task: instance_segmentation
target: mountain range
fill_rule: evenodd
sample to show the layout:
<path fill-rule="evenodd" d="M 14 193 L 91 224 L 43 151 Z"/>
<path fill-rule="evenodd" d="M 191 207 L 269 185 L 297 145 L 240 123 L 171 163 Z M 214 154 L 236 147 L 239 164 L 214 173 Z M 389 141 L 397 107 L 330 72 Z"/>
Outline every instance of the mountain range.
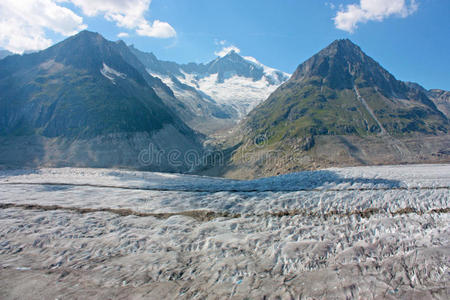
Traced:
<path fill-rule="evenodd" d="M 441 90 L 426 90 L 418 84 L 398 80 L 349 40 L 338 40 L 298 66 L 292 75 L 265 66 L 252 57 L 244 57 L 233 51 L 206 64 L 191 63 L 183 64 L 160 60 L 152 53 L 143 52 L 120 41 L 108 41 L 97 33 L 83 31 L 43 51 L 21 55 L 9 55 L 0 60 L 0 166 L 70 166 L 115 167 L 164 171 L 188 172 L 242 178 L 266 176 L 313 168 L 336 166 L 449 161 L 449 92 Z M 216 165 L 209 159 L 205 159 L 209 164 L 195 167 L 182 158 L 193 151 L 200 158 L 205 150 L 225 153 L 226 165 Z M 143 152 L 150 159 L 142 160 Z M 172 161 L 174 152 L 179 161 Z"/>
<path fill-rule="evenodd" d="M 290 74 L 265 66 L 252 57 L 242 57 L 233 50 L 222 57 L 218 57 L 209 63 L 203 64 L 190 63 L 186 64 L 158 60 L 154 54 L 142 52 L 130 45 L 131 51 L 139 58 L 151 75 L 160 79 L 173 91 L 176 98 L 182 101 L 185 106 L 172 105 L 173 109 L 183 116 L 185 121 L 198 131 L 205 133 L 211 133 L 219 129 L 226 129 L 234 125 L 244 117 L 253 108 L 268 97 L 278 86 L 289 78 Z"/>

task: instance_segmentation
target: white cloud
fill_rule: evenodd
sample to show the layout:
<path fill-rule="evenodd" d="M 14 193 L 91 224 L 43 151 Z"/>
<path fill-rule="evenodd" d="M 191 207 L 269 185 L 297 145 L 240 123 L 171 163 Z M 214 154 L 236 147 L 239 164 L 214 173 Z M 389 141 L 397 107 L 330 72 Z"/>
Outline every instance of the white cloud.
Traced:
<path fill-rule="evenodd" d="M 120 38 L 126 37 L 129 37 L 129 34 L 125 32 L 120 32 L 120 33 L 116 35 Z"/>
<path fill-rule="evenodd" d="M 151 4 L 151 0 L 0 0 L 0 47 L 18 53 L 28 50 L 40 50 L 49 47 L 53 42 L 46 34 L 49 30 L 67 37 L 87 28 L 82 18 L 70 9 L 61 5 L 69 2 L 80 8 L 84 15 L 92 17 L 100 15 L 113 22 L 119 27 L 135 30 L 138 35 L 161 38 L 167 38 L 176 36 L 176 32 L 170 24 L 157 20 L 150 22 L 146 20 L 144 16 Z M 123 32 L 117 36 L 125 38 L 127 33 Z"/>
<path fill-rule="evenodd" d="M 418 6 L 415 0 L 390 0 L 360 0 L 360 4 L 351 4 L 346 6 L 344 10 L 343 6 L 337 13 L 334 19 L 336 28 L 352 33 L 357 27 L 358 23 L 365 23 L 369 21 L 381 21 L 390 16 L 399 16 L 404 18 L 413 13 L 417 10 Z"/>
<path fill-rule="evenodd" d="M 169 24 L 165 22 L 162 22 L 158 20 L 155 20 L 151 26 L 147 21 L 146 21 L 140 24 L 137 29 L 136 31 L 139 35 L 144 36 L 160 38 L 168 38 L 176 36 L 176 32 L 173 27 Z"/>
<path fill-rule="evenodd" d="M 65 36 L 72 35 L 88 27 L 83 24 L 83 18 L 79 16 L 69 9 L 58 5 L 56 0 L 0 0 L 0 47 L 16 53 L 21 53 L 25 50 L 41 50 L 53 44 L 52 40 L 46 37 L 45 30 L 50 30 Z"/>
<path fill-rule="evenodd" d="M 152 0 L 69 0 L 74 4 L 82 9 L 83 13 L 91 17 L 99 15 L 103 15 L 108 20 L 114 22 L 119 27 L 136 30 L 136 33 L 142 36 L 161 38 L 168 38 L 176 36 L 176 31 L 170 24 L 157 20 L 153 21 L 151 24 L 145 19 L 144 15 L 148 10 Z"/>
<path fill-rule="evenodd" d="M 237 47 L 233 45 L 225 47 L 218 51 L 216 51 L 213 53 L 217 56 L 222 57 L 228 54 L 229 52 L 234 51 L 237 53 L 240 53 L 240 49 Z"/>

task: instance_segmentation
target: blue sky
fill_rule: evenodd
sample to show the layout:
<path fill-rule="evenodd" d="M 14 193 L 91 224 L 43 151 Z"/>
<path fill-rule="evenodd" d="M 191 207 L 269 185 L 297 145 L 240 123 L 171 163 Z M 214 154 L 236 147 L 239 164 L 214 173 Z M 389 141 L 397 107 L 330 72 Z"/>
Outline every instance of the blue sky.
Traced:
<path fill-rule="evenodd" d="M 57 17 L 50 14 L 38 16 L 39 28 L 16 19 L 18 27 L 32 26 L 27 32 L 40 29 L 41 40 L 35 39 L 27 44 L 26 36 L 14 43 L 0 30 L 0 47 L 18 52 L 27 48 L 42 48 L 84 28 L 101 33 L 109 40 L 117 40 L 120 32 L 129 35 L 120 37 L 128 44 L 134 44 L 138 49 L 155 53 L 158 58 L 183 63 L 192 62 L 206 62 L 212 60 L 222 48 L 233 46 L 239 49 L 241 55 L 254 57 L 266 65 L 291 73 L 299 64 L 336 39 L 349 38 L 400 80 L 417 82 L 428 88 L 440 88 L 450 90 L 450 1 L 446 0 L 280 0 L 229 0 L 225 1 L 207 0 L 67 0 L 62 2 L 54 0 L 22 0 L 30 3 L 37 2 L 38 6 L 47 5 L 61 7 Z M 1 0 L 0 11 L 7 5 L 16 5 L 13 0 Z M 13 18 L 10 12 L 6 18 L 0 12 L 0 25 Z M 40 20 L 48 17 L 48 22 Z M 15 36 L 21 34 L 20 29 Z M 28 9 L 27 14 L 33 14 Z"/>

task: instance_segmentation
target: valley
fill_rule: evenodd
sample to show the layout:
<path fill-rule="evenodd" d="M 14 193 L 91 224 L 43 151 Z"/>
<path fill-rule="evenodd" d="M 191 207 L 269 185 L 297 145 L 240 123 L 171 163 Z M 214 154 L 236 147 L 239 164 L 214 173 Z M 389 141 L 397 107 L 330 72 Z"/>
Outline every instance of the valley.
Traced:
<path fill-rule="evenodd" d="M 110 41 L 98 33 L 83 30 L 43 50 L 19 55 L 0 51 L 0 299 L 418 299 L 448 299 L 450 250 L 450 153 L 449 92 L 399 80 L 349 39 L 338 39 L 299 64 L 292 75 L 263 64 L 251 56 L 241 56 L 237 46 L 224 47 L 211 61 L 184 63 L 163 60 L 124 41 Z M 155 26 L 169 27 L 156 19 Z M 214 44 L 223 46 L 228 42 L 216 40 Z"/>

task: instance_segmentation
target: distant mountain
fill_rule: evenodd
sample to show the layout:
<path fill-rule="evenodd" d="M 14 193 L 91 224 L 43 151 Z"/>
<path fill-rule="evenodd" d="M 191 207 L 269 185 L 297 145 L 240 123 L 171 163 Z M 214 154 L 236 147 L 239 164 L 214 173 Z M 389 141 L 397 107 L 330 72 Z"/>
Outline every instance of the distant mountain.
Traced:
<path fill-rule="evenodd" d="M 427 90 L 420 85 L 416 83 L 412 82 L 405 82 L 409 87 L 415 89 L 424 93 L 430 98 L 441 112 L 445 114 L 447 118 L 450 118 L 450 91 L 447 91 L 439 89 L 433 89 Z"/>
<path fill-rule="evenodd" d="M 144 64 L 146 70 L 151 76 L 162 80 L 161 82 L 167 89 L 163 89 L 153 86 L 156 92 L 177 114 L 184 121 L 190 126 L 196 130 L 208 135 L 220 129 L 225 129 L 235 125 L 238 119 L 237 111 L 232 107 L 223 104 L 219 104 L 210 97 L 194 87 L 183 83 L 178 80 L 176 76 L 185 76 L 181 72 L 181 67 L 177 63 L 158 60 L 152 53 L 145 53 L 131 46 L 130 47 L 131 52 Z M 166 92 L 169 88 L 170 93 Z"/>
<path fill-rule="evenodd" d="M 233 51 L 206 64 L 198 64 L 194 63 L 184 64 L 158 60 L 154 54 L 142 52 L 130 46 L 132 51 L 142 62 L 153 76 L 158 77 L 174 91 L 177 98 L 186 103 L 190 103 L 192 107 L 209 105 L 211 110 L 223 118 L 227 117 L 235 122 L 241 119 L 254 107 L 269 96 L 279 85 L 287 80 L 290 75 L 263 65 L 251 57 L 243 57 Z"/>
<path fill-rule="evenodd" d="M 448 91 L 437 89 L 432 89 L 427 92 L 428 97 L 435 103 L 435 105 L 448 117 L 446 118 L 450 118 L 450 92 Z"/>
<path fill-rule="evenodd" d="M 0 50 L 0 59 L 2 59 L 6 57 L 15 54 L 7 50 Z"/>
<path fill-rule="evenodd" d="M 109 42 L 97 33 L 83 31 L 78 34 L 40 52 L 20 56 L 16 55 L 7 57 L 0 61 L 0 135 L 4 141 L 0 147 L 0 164 L 22 163 L 56 165 L 119 166 L 143 167 L 138 160 L 139 153 L 151 144 L 158 150 L 166 151 L 172 146 L 180 150 L 196 149 L 200 147 L 197 134 L 189 127 L 159 98 L 152 87 L 158 87 L 171 92 L 160 80 L 149 75 L 142 64 L 123 42 Z M 35 154 L 31 157 L 17 150 L 24 141 L 37 149 L 24 149 Z M 159 169 L 170 170 L 171 166 L 165 161 L 152 167 Z"/>
<path fill-rule="evenodd" d="M 327 166 L 394 163 L 449 160 L 450 139 L 448 134 L 449 121 L 443 113 L 439 111 L 427 92 L 416 88 L 398 80 L 349 40 L 337 40 L 299 66 L 290 79 L 273 92 L 268 99 L 254 109 L 240 127 L 243 136 L 232 157 L 232 164 L 235 170 L 234 176 L 241 177 L 243 173 L 250 172 L 261 176 L 287 172 L 305 168 L 315 168 Z"/>

